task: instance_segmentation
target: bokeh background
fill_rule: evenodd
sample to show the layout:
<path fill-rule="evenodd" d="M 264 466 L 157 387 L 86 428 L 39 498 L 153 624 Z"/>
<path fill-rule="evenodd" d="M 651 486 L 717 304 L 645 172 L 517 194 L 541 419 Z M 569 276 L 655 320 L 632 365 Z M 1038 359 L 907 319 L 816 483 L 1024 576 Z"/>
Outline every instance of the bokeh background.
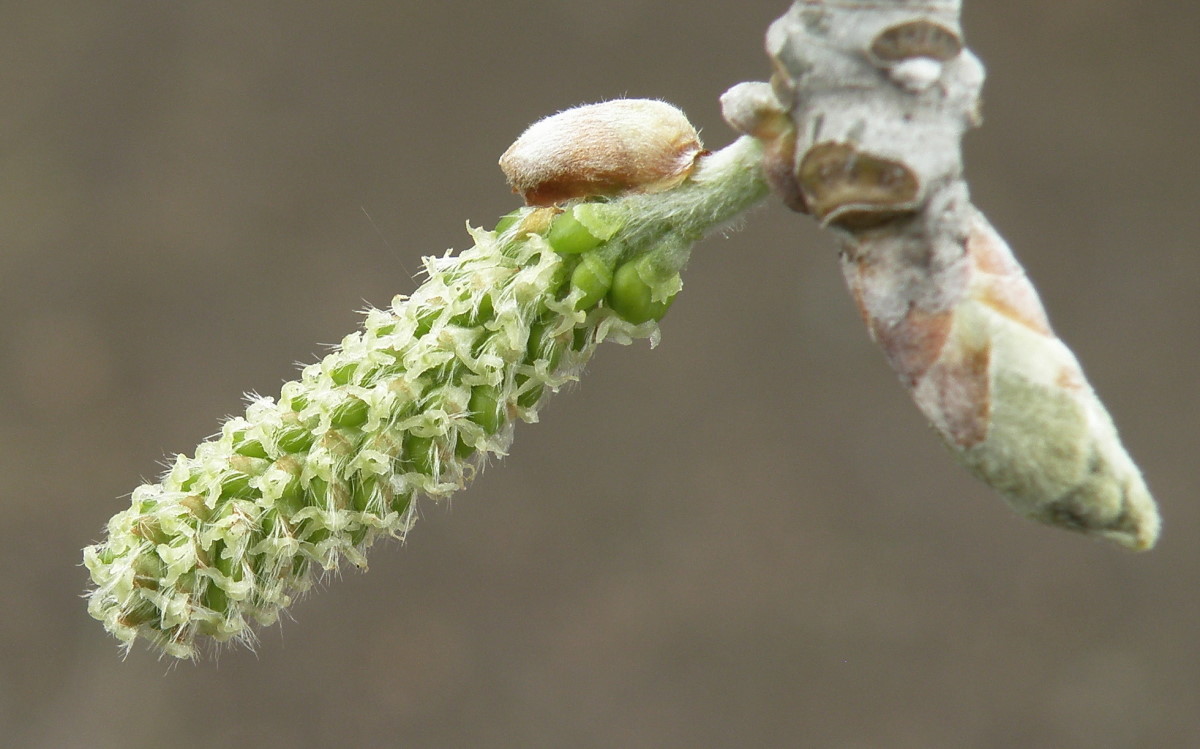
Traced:
<path fill-rule="evenodd" d="M 989 68 L 984 125 L 965 144 L 973 193 L 1040 285 L 1057 330 L 1077 351 L 1162 504 L 1166 533 L 1154 552 L 1140 556 L 1021 520 L 950 461 L 868 339 L 843 288 L 831 239 L 777 205 L 755 212 L 742 231 L 698 247 L 659 345 L 603 348 L 578 386 L 550 402 L 539 425 L 520 427 L 512 453 L 448 505 L 426 504 L 408 543 L 376 546 L 368 575 L 349 571 L 291 610 L 293 620 L 263 632 L 259 651 L 227 650 L 218 660 L 170 666 L 139 645 L 127 658 L 85 611 L 81 550 L 173 452 L 188 451 L 253 391 L 268 393 L 357 325 L 356 310 L 413 289 L 420 256 L 467 245 L 463 221 L 486 225 L 514 206 L 495 159 L 531 120 L 576 103 L 626 95 L 666 98 L 687 110 L 714 147 L 730 139 L 716 97 L 735 82 L 766 77 L 761 35 L 786 2 L 308 2 L 42 0 L 0 3 L 0 733 L 4 747 L 118 747 L 1179 747 L 1200 745 L 1200 519 L 1196 449 L 1200 266 L 1200 6 L 1168 0 L 967 0 L 966 39 Z"/>

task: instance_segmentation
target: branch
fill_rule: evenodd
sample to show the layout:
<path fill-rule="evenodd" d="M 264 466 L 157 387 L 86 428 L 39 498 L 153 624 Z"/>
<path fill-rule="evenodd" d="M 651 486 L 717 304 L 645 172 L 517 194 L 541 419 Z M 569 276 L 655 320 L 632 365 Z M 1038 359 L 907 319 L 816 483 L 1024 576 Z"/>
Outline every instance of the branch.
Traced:
<path fill-rule="evenodd" d="M 961 43 L 957 0 L 799 1 L 769 30 L 768 47 L 776 69 L 771 83 L 739 84 L 722 98 L 727 120 L 747 136 L 710 155 L 680 112 L 658 101 L 617 101 L 566 111 L 533 126 L 501 160 L 512 183 L 531 204 L 506 216 L 493 230 L 472 229 L 475 246 L 459 254 L 425 259 L 428 278 L 413 294 L 367 314 L 363 328 L 273 398 L 258 398 L 190 456 L 180 455 L 161 481 L 136 488 L 129 508 L 113 517 L 105 540 L 84 550 L 93 583 L 88 611 L 128 646 L 141 637 L 175 658 L 194 658 L 202 640 L 253 642 L 253 626 L 267 624 L 343 560 L 365 568 L 365 552 L 379 537 L 404 537 L 414 522 L 419 498 L 441 499 L 464 487 L 489 455 L 505 455 L 517 421 L 535 422 L 545 398 L 578 375 L 602 340 L 656 339 L 694 242 L 774 190 L 793 209 L 811 215 L 840 239 L 843 269 L 868 328 L 920 408 L 958 459 L 1026 516 L 1143 549 L 1153 546 L 1160 525 L 1153 499 L 1072 354 L 1053 334 L 1035 292 L 1006 245 L 968 198 L 959 145 L 964 130 L 975 125 L 983 67 Z"/>
<path fill-rule="evenodd" d="M 766 142 L 765 172 L 775 192 L 793 209 L 813 216 L 839 240 L 843 272 L 868 329 L 918 406 L 960 463 L 1003 495 L 1017 512 L 1037 521 L 1106 538 L 1137 551 L 1152 547 L 1160 530 L 1157 509 L 1139 471 L 1123 447 L 1111 419 L 1084 376 L 1075 355 L 1054 335 L 1036 292 L 1003 239 L 970 201 L 962 167 L 960 143 L 966 129 L 980 125 L 978 106 L 985 71 L 977 58 L 963 46 L 958 0 L 798 0 L 768 31 L 767 46 L 775 71 L 770 84 L 741 84 L 722 98 L 727 120 L 737 128 Z"/>

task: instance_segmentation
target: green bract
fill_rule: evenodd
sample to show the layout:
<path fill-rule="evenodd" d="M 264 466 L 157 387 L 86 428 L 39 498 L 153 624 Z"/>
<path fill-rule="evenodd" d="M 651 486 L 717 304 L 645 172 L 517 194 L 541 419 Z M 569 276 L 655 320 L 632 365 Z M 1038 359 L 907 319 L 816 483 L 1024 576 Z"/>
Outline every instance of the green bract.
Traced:
<path fill-rule="evenodd" d="M 365 569 L 365 550 L 381 537 L 403 538 L 416 520 L 416 498 L 442 499 L 464 486 L 488 454 L 506 454 L 516 421 L 534 422 L 545 396 L 576 377 L 601 342 L 658 336 L 652 318 L 631 312 L 632 280 L 608 287 L 618 253 L 627 266 L 649 257 L 675 281 L 693 241 L 765 194 L 758 162 L 761 152 L 757 142 L 746 138 L 702 161 L 691 178 L 672 190 L 654 195 L 628 195 L 575 214 L 550 208 L 523 208 L 504 218 L 497 231 L 471 230 L 475 245 L 458 255 L 425 258 L 426 279 L 410 297 L 398 296 L 388 308 L 368 311 L 363 326 L 320 362 L 304 367 L 300 379 L 283 384 L 279 398 L 255 397 L 243 415 L 227 420 L 218 437 L 200 444 L 192 456 L 180 455 L 160 481 L 135 488 L 130 506 L 110 520 L 105 541 L 85 549 L 84 559 L 93 582 L 88 611 L 127 646 L 142 637 L 175 658 L 195 657 L 200 639 L 254 641 L 252 626 L 270 624 L 325 573 L 337 569 L 342 560 Z M 600 303 L 607 291 L 621 314 Z"/>

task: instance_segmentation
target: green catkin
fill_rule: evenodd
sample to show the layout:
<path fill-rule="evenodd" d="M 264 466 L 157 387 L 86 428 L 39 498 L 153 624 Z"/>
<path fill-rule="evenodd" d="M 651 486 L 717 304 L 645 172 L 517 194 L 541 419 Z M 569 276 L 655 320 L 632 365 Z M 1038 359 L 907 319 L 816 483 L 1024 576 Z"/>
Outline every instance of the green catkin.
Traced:
<path fill-rule="evenodd" d="M 516 421 L 535 422 L 546 396 L 577 377 L 601 341 L 658 340 L 657 323 L 625 320 L 604 300 L 604 288 L 571 283 L 581 256 L 557 252 L 546 236 L 558 208 L 524 208 L 505 217 L 495 231 L 469 229 L 476 245 L 460 254 L 425 259 L 426 280 L 410 297 L 398 296 L 389 308 L 368 310 L 362 329 L 345 338 L 338 349 L 282 387 L 280 398 L 258 397 L 191 456 L 180 455 L 159 482 L 135 489 L 129 508 L 110 519 L 105 540 L 84 550 L 92 581 L 88 612 L 128 647 L 141 637 L 171 657 L 195 658 L 202 640 L 254 642 L 253 626 L 267 625 L 343 560 L 365 570 L 365 551 L 382 536 L 402 539 L 415 522 L 417 498 L 441 499 L 466 485 L 488 455 L 506 455 Z M 587 267 L 600 270 L 635 261 L 654 263 L 656 301 L 674 296 L 691 244 L 709 229 L 731 218 L 765 195 L 758 142 L 747 137 L 704 159 L 691 178 L 672 190 L 654 195 L 632 194 L 601 202 L 573 202 L 584 210 L 569 214 L 605 244 L 588 250 Z"/>

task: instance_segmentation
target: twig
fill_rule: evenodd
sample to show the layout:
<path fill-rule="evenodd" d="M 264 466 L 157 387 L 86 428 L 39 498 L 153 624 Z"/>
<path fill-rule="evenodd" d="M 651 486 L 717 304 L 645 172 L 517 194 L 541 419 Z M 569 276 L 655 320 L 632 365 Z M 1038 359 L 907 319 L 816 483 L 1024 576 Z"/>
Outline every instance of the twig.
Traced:
<path fill-rule="evenodd" d="M 979 93 L 985 76 L 981 63 L 962 43 L 958 0 L 798 0 L 771 28 L 766 41 L 775 72 L 770 84 L 741 84 L 723 97 L 727 120 L 768 143 L 765 170 L 775 191 L 795 210 L 810 214 L 839 239 L 844 275 L 869 330 L 917 404 L 954 455 L 978 477 L 1001 492 L 1017 512 L 1038 521 L 1106 538 L 1138 551 L 1152 547 L 1160 530 L 1157 509 L 1140 473 L 1122 445 L 1112 421 L 1085 378 L 1074 355 L 1052 332 L 1038 296 L 1005 242 L 970 201 L 961 163 L 960 141 L 966 129 L 979 125 Z"/>

